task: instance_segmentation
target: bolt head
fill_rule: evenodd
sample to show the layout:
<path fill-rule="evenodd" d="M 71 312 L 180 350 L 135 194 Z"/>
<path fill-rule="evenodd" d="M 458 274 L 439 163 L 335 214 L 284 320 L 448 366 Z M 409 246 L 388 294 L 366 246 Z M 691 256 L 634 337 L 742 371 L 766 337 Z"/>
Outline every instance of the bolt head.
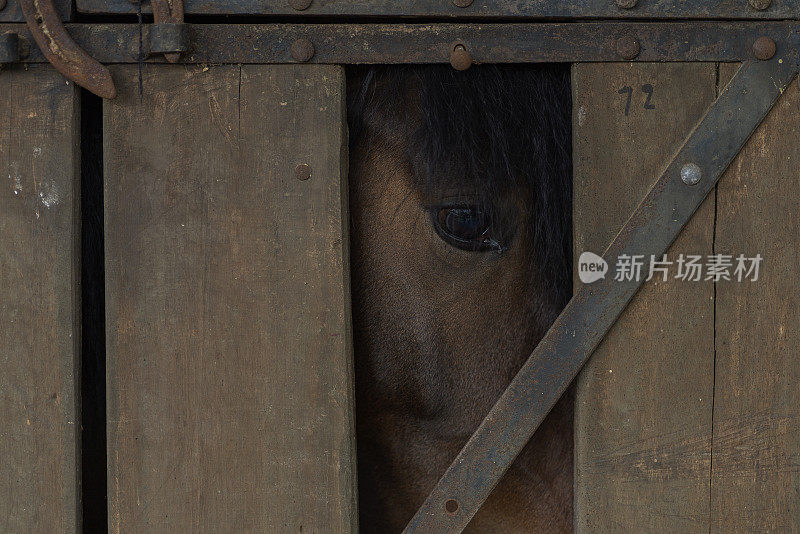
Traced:
<path fill-rule="evenodd" d="M 761 36 L 753 43 L 753 52 L 756 58 L 763 61 L 771 59 L 776 54 L 776 43 L 770 38 L 765 36 Z"/>
<path fill-rule="evenodd" d="M 454 499 L 449 499 L 445 501 L 445 511 L 451 516 L 455 515 L 458 511 L 460 506 L 458 502 Z"/>
<path fill-rule="evenodd" d="M 295 177 L 297 180 L 304 181 L 310 179 L 312 171 L 311 166 L 305 163 L 300 163 L 295 167 L 294 172 Z"/>
<path fill-rule="evenodd" d="M 686 163 L 681 169 L 681 178 L 684 183 L 688 185 L 695 185 L 700 182 L 702 176 L 702 172 L 699 166 L 694 163 Z"/>
<path fill-rule="evenodd" d="M 455 70 L 462 71 L 467 70 L 472 64 L 472 60 L 471 56 L 463 44 L 455 44 L 451 50 L 450 57 L 450 63 Z"/>
<path fill-rule="evenodd" d="M 640 45 L 637 39 L 628 35 L 619 38 L 616 43 L 616 52 L 622 59 L 631 60 L 635 59 L 640 54 Z"/>
<path fill-rule="evenodd" d="M 289 0 L 289 4 L 294 10 L 301 11 L 308 9 L 311 5 L 313 0 Z"/>
<path fill-rule="evenodd" d="M 616 5 L 621 9 L 632 9 L 637 6 L 638 1 L 639 0 L 615 0 Z"/>
<path fill-rule="evenodd" d="M 749 0 L 749 4 L 752 8 L 756 10 L 761 11 L 765 10 L 769 8 L 771 4 L 771 0 Z"/>
<path fill-rule="evenodd" d="M 454 5 L 460 8 L 465 8 L 470 6 L 473 4 L 473 0 L 452 0 Z"/>
<path fill-rule="evenodd" d="M 315 49 L 313 44 L 308 38 L 301 38 L 296 40 L 291 44 L 290 51 L 292 57 L 295 61 L 303 63 L 310 61 L 313 57 L 315 53 Z"/>

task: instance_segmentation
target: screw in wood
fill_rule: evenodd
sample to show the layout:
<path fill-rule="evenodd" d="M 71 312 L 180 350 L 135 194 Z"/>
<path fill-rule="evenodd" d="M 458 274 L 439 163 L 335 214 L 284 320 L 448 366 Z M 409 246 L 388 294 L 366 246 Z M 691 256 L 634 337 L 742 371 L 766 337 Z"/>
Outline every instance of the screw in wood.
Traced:
<path fill-rule="evenodd" d="M 632 9 L 637 6 L 638 1 L 639 0 L 615 0 L 616 5 L 621 9 Z"/>
<path fill-rule="evenodd" d="M 460 8 L 464 8 L 468 7 L 473 4 L 473 0 L 452 0 L 454 5 Z"/>
<path fill-rule="evenodd" d="M 301 163 L 296 166 L 294 170 L 294 174 L 296 179 L 301 181 L 305 181 L 310 179 L 312 171 L 310 165 L 305 163 Z"/>

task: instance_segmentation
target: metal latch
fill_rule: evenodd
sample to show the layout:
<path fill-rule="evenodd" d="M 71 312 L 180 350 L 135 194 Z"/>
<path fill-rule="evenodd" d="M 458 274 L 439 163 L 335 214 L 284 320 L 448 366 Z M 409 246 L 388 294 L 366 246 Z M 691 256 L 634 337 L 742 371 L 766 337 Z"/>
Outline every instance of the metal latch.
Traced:
<path fill-rule="evenodd" d="M 149 52 L 154 53 L 163 53 L 166 60 L 171 63 L 178 62 L 181 53 L 188 51 L 190 41 L 188 25 L 184 23 L 184 9 L 183 0 L 151 0 L 154 18 L 154 23 L 150 31 L 149 42 Z"/>

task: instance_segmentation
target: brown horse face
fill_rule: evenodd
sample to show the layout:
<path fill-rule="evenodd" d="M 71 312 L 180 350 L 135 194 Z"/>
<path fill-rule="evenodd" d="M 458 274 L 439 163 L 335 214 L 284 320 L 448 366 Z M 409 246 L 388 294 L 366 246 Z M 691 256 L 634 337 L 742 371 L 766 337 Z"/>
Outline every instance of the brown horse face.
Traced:
<path fill-rule="evenodd" d="M 541 300 L 539 283 L 529 270 L 531 240 L 526 229 L 527 215 L 514 197 L 503 198 L 506 218 L 520 222 L 512 231 L 493 237 L 493 224 L 479 207 L 479 200 L 468 190 L 455 193 L 445 190 L 421 191 L 405 165 L 385 143 L 370 144 L 353 164 L 351 177 L 353 278 L 359 363 L 365 363 L 374 389 L 380 392 L 383 402 L 436 422 L 436 431 L 441 437 L 460 441 L 469 436 L 541 336 L 544 326 L 534 319 L 534 303 Z"/>
<path fill-rule="evenodd" d="M 486 187 L 484 175 L 466 172 L 458 160 L 443 166 L 419 164 L 421 148 L 412 141 L 436 110 L 420 96 L 419 81 L 408 85 L 403 113 L 381 109 L 379 94 L 363 113 L 369 118 L 351 149 L 350 184 L 352 285 L 356 362 L 358 438 L 362 532 L 399 531 L 463 445 L 543 335 L 563 302 L 562 293 L 554 290 L 553 281 L 533 266 L 536 250 L 536 187 L 521 179 Z M 534 441 L 541 454 L 523 453 L 524 466 L 513 470 L 472 525 L 480 531 L 499 531 L 561 525 L 569 515 L 571 496 L 569 410 L 561 408 L 555 422 L 551 418 Z M 452 156 L 464 147 L 439 147 Z M 378 93 L 383 90 L 378 79 L 370 89 Z M 435 180 L 425 172 L 437 173 Z"/>

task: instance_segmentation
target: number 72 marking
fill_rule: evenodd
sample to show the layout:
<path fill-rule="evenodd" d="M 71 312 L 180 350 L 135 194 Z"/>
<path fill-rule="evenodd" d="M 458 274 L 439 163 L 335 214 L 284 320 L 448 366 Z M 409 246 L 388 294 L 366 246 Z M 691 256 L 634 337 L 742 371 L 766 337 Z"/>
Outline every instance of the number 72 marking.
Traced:
<path fill-rule="evenodd" d="M 647 95 L 643 108 L 647 110 L 655 109 L 655 106 L 651 102 L 653 96 L 654 88 L 652 84 L 645 84 L 641 86 L 641 91 Z M 627 94 L 627 96 L 624 114 L 628 117 L 630 110 L 633 92 L 633 88 L 630 86 L 625 86 L 618 91 L 619 94 Z"/>

